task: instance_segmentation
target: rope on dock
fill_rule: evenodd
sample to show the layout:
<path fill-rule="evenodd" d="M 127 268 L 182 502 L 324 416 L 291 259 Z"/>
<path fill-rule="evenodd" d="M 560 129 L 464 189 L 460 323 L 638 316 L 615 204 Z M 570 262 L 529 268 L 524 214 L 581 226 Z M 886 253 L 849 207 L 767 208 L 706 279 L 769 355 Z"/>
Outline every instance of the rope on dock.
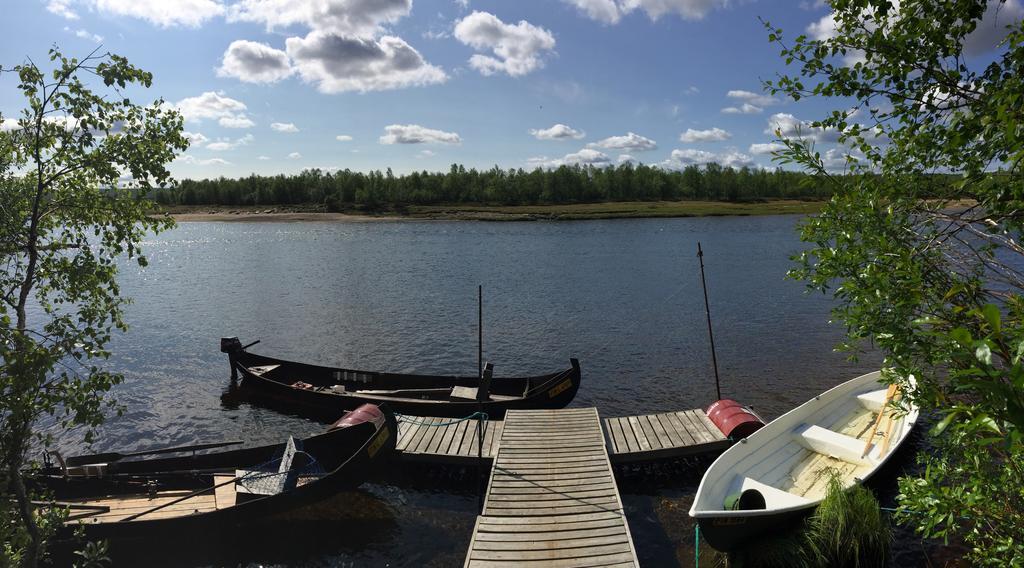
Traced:
<path fill-rule="evenodd" d="M 440 427 L 453 425 L 465 421 L 480 418 L 486 421 L 488 417 L 487 413 L 483 412 L 475 412 L 472 414 L 461 418 L 457 418 L 447 422 L 439 423 L 431 423 L 416 419 L 410 416 L 396 413 L 395 415 L 398 422 L 402 422 L 415 425 L 434 427 Z"/>

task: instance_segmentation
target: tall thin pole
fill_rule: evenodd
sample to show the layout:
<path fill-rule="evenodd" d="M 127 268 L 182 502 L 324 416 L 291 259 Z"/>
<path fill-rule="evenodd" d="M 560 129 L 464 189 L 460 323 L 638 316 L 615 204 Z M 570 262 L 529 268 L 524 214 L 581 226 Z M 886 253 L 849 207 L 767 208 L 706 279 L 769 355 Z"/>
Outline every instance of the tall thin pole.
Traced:
<path fill-rule="evenodd" d="M 703 254 L 700 242 L 698 242 L 698 256 L 700 264 L 702 285 L 703 289 L 706 312 L 713 365 L 714 369 L 717 399 L 721 400 L 722 396 L 721 393 L 719 375 L 712 327 L 705 275 L 704 273 Z"/>
<path fill-rule="evenodd" d="M 483 362 L 482 358 L 483 344 L 483 320 L 482 311 L 483 313 L 482 304 L 482 283 L 478 287 L 478 378 L 482 378 L 483 374 Z"/>

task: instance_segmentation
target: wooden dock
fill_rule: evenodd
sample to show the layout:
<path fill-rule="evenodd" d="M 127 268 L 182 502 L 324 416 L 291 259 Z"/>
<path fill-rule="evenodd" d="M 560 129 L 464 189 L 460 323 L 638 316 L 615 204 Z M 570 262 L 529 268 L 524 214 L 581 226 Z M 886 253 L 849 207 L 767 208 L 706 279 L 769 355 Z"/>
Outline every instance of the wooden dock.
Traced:
<path fill-rule="evenodd" d="M 731 441 L 712 423 L 703 410 L 694 410 L 604 419 L 605 431 L 607 435 L 612 461 L 616 463 L 632 463 L 724 451 L 731 445 Z"/>
<path fill-rule="evenodd" d="M 633 463 L 720 452 L 729 447 L 731 443 L 707 417 L 702 409 L 684 411 L 603 419 L 604 438 L 611 463 Z M 399 422 L 398 455 L 405 460 L 454 465 L 475 465 L 478 453 L 478 420 L 459 421 L 448 418 L 435 418 L 403 417 Z M 489 420 L 484 429 L 483 459 L 489 463 L 497 453 L 504 426 L 503 420 Z M 560 412 L 567 412 L 579 409 L 567 409 Z"/>
<path fill-rule="evenodd" d="M 487 568 L 525 566 L 540 568 L 607 566 L 637 566 L 637 558 L 619 496 L 598 414 L 595 408 L 509 411 L 503 424 L 482 514 L 477 519 L 465 563 L 466 567 Z"/>
<path fill-rule="evenodd" d="M 403 417 L 398 424 L 398 439 L 396 449 L 402 458 L 414 461 L 422 461 L 454 465 L 471 465 L 478 459 L 479 431 L 479 420 L 454 420 L 450 418 L 422 417 Z M 490 462 L 496 454 L 504 423 L 501 419 L 484 422 L 483 458 Z"/>

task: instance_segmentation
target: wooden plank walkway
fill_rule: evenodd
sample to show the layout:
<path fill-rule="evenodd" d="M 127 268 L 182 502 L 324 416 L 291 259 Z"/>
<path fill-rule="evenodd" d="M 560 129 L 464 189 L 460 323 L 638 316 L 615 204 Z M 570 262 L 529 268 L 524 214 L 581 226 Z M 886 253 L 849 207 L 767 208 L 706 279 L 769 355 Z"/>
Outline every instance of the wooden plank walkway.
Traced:
<path fill-rule="evenodd" d="M 608 454 L 612 463 L 632 463 L 719 452 L 729 447 L 731 443 L 707 417 L 702 409 L 646 415 L 608 418 L 602 420 Z M 403 417 L 398 424 L 399 436 L 397 444 L 398 455 L 406 460 L 455 465 L 475 465 L 477 458 L 477 443 L 478 424 L 477 420 L 456 422 L 451 418 Z M 484 430 L 483 457 L 489 464 L 497 453 L 504 426 L 503 420 L 490 420 Z"/>
<path fill-rule="evenodd" d="M 711 421 L 702 409 L 694 410 L 603 419 L 612 461 L 616 463 L 630 463 L 710 453 L 727 449 L 732 443 Z"/>
<path fill-rule="evenodd" d="M 467 465 L 475 463 L 478 457 L 478 443 L 479 421 L 432 417 L 402 417 L 398 424 L 398 439 L 396 448 L 403 459 L 455 465 Z M 504 423 L 502 420 L 485 421 L 484 432 L 483 456 L 489 463 L 496 454 Z"/>
<path fill-rule="evenodd" d="M 482 514 L 477 520 L 465 563 L 465 567 L 488 568 L 523 566 L 531 568 L 637 566 L 637 559 L 609 459 L 596 408 L 573 409 L 510 411 L 506 416 Z"/>

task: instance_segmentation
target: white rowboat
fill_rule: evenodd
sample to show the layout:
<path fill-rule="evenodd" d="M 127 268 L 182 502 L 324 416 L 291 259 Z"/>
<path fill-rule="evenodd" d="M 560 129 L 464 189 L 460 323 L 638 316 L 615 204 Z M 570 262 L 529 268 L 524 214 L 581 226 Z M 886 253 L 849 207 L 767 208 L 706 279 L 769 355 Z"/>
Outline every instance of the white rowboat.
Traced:
<path fill-rule="evenodd" d="M 893 392 L 880 378 L 880 372 L 873 372 L 846 382 L 819 395 L 776 419 L 723 453 L 709 468 L 702 479 L 689 514 L 697 520 L 701 533 L 714 548 L 728 552 L 736 549 L 751 539 L 803 517 L 812 511 L 824 498 L 831 474 L 837 475 L 845 489 L 865 481 L 893 455 L 906 439 L 918 417 L 918 408 L 888 401 Z"/>

